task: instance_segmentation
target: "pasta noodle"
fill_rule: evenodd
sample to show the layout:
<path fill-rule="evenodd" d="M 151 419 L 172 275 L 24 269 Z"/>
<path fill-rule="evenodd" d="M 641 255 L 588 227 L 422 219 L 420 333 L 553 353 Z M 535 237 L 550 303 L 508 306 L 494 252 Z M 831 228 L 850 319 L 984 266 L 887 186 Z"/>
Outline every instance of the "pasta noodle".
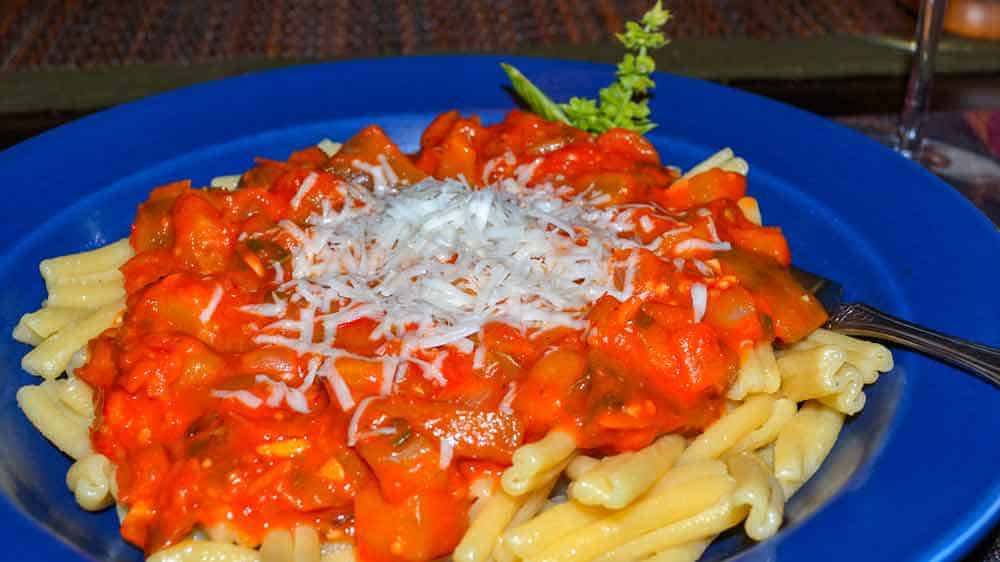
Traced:
<path fill-rule="evenodd" d="M 321 562 L 353 562 L 357 559 L 353 545 L 349 543 L 325 543 L 321 549 Z"/>
<path fill-rule="evenodd" d="M 603 459 L 595 466 L 578 477 L 569 488 L 570 497 L 587 505 L 598 505 L 609 508 L 618 509 L 624 507 L 652 486 L 670 467 L 683 450 L 684 440 L 678 436 L 665 436 L 640 451 L 624 453 Z"/>
<path fill-rule="evenodd" d="M 89 435 L 89 429 L 92 418 L 75 411 L 67 402 L 61 399 L 62 391 L 61 387 L 67 384 L 65 379 L 57 381 L 51 380 L 44 381 L 38 385 L 25 385 L 16 392 L 16 401 L 29 420 L 44 436 L 66 454 L 77 460 L 83 459 L 92 453 Z"/>
<path fill-rule="evenodd" d="M 864 384 L 861 372 L 851 364 L 846 364 L 840 368 L 835 376 L 842 389 L 833 394 L 817 397 L 818 401 L 847 415 L 852 415 L 862 410 L 866 401 L 866 397 L 863 391 Z"/>
<path fill-rule="evenodd" d="M 504 544 L 518 556 L 525 559 L 534 557 L 560 537 L 591 524 L 607 516 L 609 512 L 601 508 L 582 505 L 573 500 L 551 507 L 529 521 L 506 532 L 503 537 Z"/>
<path fill-rule="evenodd" d="M 78 504 L 83 508 L 89 511 L 95 511 L 103 509 L 114 503 L 111 493 L 111 481 L 113 474 L 113 468 L 109 459 L 102 454 L 91 454 L 75 462 L 68 471 L 66 479 L 67 485 L 74 495 Z"/>
<path fill-rule="evenodd" d="M 504 471 L 501 481 L 504 491 L 512 495 L 521 495 L 531 491 L 551 481 L 560 474 L 576 450 L 576 440 L 572 435 L 564 431 L 554 430 L 537 442 L 519 448 L 514 454 L 512 466 Z"/>
<path fill-rule="evenodd" d="M 879 373 L 890 371 L 893 367 L 893 361 L 892 356 L 888 349 L 883 345 L 854 338 L 823 329 L 818 329 L 804 340 L 791 347 L 796 350 L 811 348 L 822 345 L 833 345 L 846 352 L 846 361 L 858 369 L 862 376 L 862 382 L 866 385 L 876 383 Z"/>
<path fill-rule="evenodd" d="M 96 309 L 113 302 L 124 298 L 125 292 L 121 283 L 111 282 L 93 285 L 80 285 L 64 284 L 55 286 L 49 293 L 46 306 L 57 307 L 76 307 L 90 309 Z"/>
<path fill-rule="evenodd" d="M 87 309 L 81 308 L 70 308 L 51 306 L 46 306 L 32 313 L 25 314 L 21 319 L 19 325 L 23 324 L 42 339 L 49 337 L 60 329 L 82 318 L 91 312 Z M 40 341 L 32 345 L 37 345 Z"/>
<path fill-rule="evenodd" d="M 832 448 L 842 427 L 844 419 L 843 414 L 820 403 L 809 401 L 802 406 L 796 414 L 782 429 L 778 435 L 774 447 L 774 474 L 789 497 L 816 472 Z"/>
<path fill-rule="evenodd" d="M 262 562 L 261 553 L 256 550 L 225 543 L 209 541 L 201 541 L 189 539 L 159 551 L 148 558 L 146 562 Z"/>
<path fill-rule="evenodd" d="M 84 287 L 122 285 L 124 281 L 124 276 L 117 268 L 74 276 L 60 277 L 54 278 L 52 282 L 47 284 L 47 290 L 51 293 L 57 288 L 69 286 Z"/>
<path fill-rule="evenodd" d="M 536 493 L 529 494 L 524 502 L 515 513 L 508 524 L 507 529 L 513 528 L 526 522 L 534 517 L 544 508 L 555 482 L 554 480 L 551 484 L 536 491 Z M 496 544 L 490 558 L 495 562 L 513 562 L 516 557 L 504 540 L 504 536 L 500 535 L 497 539 Z"/>
<path fill-rule="evenodd" d="M 583 528 L 565 535 L 537 555 L 525 560 L 550 562 L 591 560 L 601 553 L 609 551 L 649 531 L 692 516 L 709 507 L 734 489 L 735 481 L 729 475 L 709 475 L 685 481 L 683 486 L 678 485 L 664 487 L 660 491 Z"/>
<path fill-rule="evenodd" d="M 595 562 L 623 562 L 631 560 L 641 560 L 668 549 L 715 536 L 719 533 L 736 525 L 744 519 L 748 511 L 747 506 L 739 505 L 726 494 L 714 504 L 696 513 L 657 528 L 595 558 Z"/>
<path fill-rule="evenodd" d="M 770 469 L 759 457 L 752 453 L 746 452 L 731 456 L 726 460 L 730 472 L 737 481 L 737 487 L 732 496 L 735 504 L 750 507 L 745 523 L 745 529 L 748 536 L 755 540 L 760 541 L 775 535 L 782 521 L 785 499 L 783 490 Z"/>
<path fill-rule="evenodd" d="M 43 341 L 44 338 L 39 334 L 33 330 L 22 321 L 16 325 L 13 331 L 12 336 L 15 340 L 29 345 L 36 346 Z"/>
<path fill-rule="evenodd" d="M 22 359 L 22 368 L 31 373 L 44 378 L 52 379 L 64 372 L 74 354 L 91 340 L 113 324 L 124 309 L 124 300 L 120 299 L 103 306 L 78 322 L 65 326 L 40 343 Z"/>
<path fill-rule="evenodd" d="M 777 398 L 773 403 L 771 414 L 764 423 L 740 439 L 731 447 L 730 452 L 735 453 L 758 450 L 773 442 L 784 425 L 793 417 L 797 410 L 797 405 L 794 401 L 783 398 Z"/>
<path fill-rule="evenodd" d="M 759 393 L 772 394 L 776 392 L 781 384 L 781 375 L 770 343 L 765 342 L 744 350 L 740 367 L 736 378 L 727 393 L 727 397 L 732 400 L 744 400 L 748 395 Z"/>
<path fill-rule="evenodd" d="M 565 471 L 565 475 L 571 480 L 576 480 L 578 479 L 601 462 L 601 460 L 587 455 L 578 455 L 570 462 Z"/>
<path fill-rule="evenodd" d="M 502 532 L 513 521 L 516 514 L 527 504 L 537 502 L 541 505 L 554 484 L 555 477 L 533 491 L 519 496 L 512 495 L 503 490 L 498 491 L 488 498 L 455 550 L 451 558 L 457 562 L 481 562 L 489 559 Z"/>
<path fill-rule="evenodd" d="M 741 198 L 736 202 L 745 217 L 752 223 L 758 226 L 762 226 L 762 217 L 757 200 L 753 197 L 746 196 Z"/>
<path fill-rule="evenodd" d="M 39 267 L 42 275 L 47 284 L 60 285 L 63 280 L 110 270 L 116 270 L 135 254 L 126 238 L 116 242 L 91 251 L 79 253 L 43 260 Z"/>
<path fill-rule="evenodd" d="M 321 545 L 316 531 L 310 527 L 304 526 L 297 526 L 293 532 L 282 529 L 270 531 L 265 537 L 261 546 L 260 553 L 261 562 L 321 562 Z"/>
<path fill-rule="evenodd" d="M 700 558 L 707 548 L 711 541 L 710 539 L 703 539 L 667 548 L 647 559 L 648 562 L 694 562 Z"/>
<path fill-rule="evenodd" d="M 825 345 L 803 350 L 791 350 L 781 355 L 777 360 L 783 376 L 782 393 L 792 400 L 801 401 L 837 393 L 843 391 L 848 383 L 840 369 L 846 362 L 846 353 L 838 347 Z"/>
<path fill-rule="evenodd" d="M 754 431 L 759 429 L 770 419 L 777 398 L 770 395 L 756 395 L 749 398 L 742 404 L 718 420 L 697 437 L 680 456 L 678 463 L 682 464 L 694 461 L 719 458 L 742 439 L 748 436 Z"/>
<path fill-rule="evenodd" d="M 735 158 L 734 152 L 729 148 L 724 148 L 713 154 L 703 161 L 694 166 L 681 176 L 681 179 L 685 179 L 690 178 L 714 168 L 722 166 Z"/>

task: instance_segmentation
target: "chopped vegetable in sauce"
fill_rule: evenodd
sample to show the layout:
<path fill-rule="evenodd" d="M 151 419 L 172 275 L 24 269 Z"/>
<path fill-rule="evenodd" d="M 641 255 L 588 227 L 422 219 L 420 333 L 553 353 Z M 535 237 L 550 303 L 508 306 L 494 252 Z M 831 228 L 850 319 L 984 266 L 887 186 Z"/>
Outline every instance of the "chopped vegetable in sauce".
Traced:
<path fill-rule="evenodd" d="M 424 131 L 417 154 L 404 154 L 377 125 L 361 130 L 331 158 L 315 147 L 296 152 L 286 161 L 259 159 L 234 191 L 192 188 L 188 181 L 158 187 L 138 209 L 130 240 L 137 254 L 122 268 L 129 300 L 123 322 L 90 343 L 90 360 L 76 374 L 94 387 L 100 411 L 91 435 L 96 450 L 116 463 L 120 500 L 130 508 L 121 527 L 124 538 L 150 552 L 184 539 L 194 529 L 225 523 L 247 544 L 258 544 L 268 529 L 312 525 L 326 542 L 352 537 L 365 561 L 427 561 L 451 552 L 466 528 L 472 481 L 499 476 L 518 447 L 558 428 L 573 433 L 582 448 L 605 453 L 640 449 L 664 433 L 697 434 L 720 415 L 742 350 L 761 341 L 799 339 L 825 321 L 823 311 L 788 274 L 789 251 L 780 230 L 747 221 L 737 204 L 746 187 L 743 175 L 714 169 L 682 181 L 642 135 L 618 127 L 596 134 L 516 110 L 492 126 L 453 111 L 438 116 Z M 556 292 L 536 284 L 533 267 L 567 285 Z"/>

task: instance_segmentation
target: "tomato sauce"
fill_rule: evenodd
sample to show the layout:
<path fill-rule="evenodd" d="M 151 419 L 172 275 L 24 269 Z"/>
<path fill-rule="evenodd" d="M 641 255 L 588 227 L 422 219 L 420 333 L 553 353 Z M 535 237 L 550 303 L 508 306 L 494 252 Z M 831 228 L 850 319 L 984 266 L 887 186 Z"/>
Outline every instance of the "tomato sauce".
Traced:
<path fill-rule="evenodd" d="M 224 523 L 248 545 L 258 544 L 269 530 L 311 524 L 325 541 L 354 540 L 364 560 L 426 561 L 450 553 L 466 529 L 470 481 L 496 477 L 509 463 L 516 448 L 558 427 L 576 434 L 580 447 L 604 454 L 641 448 L 665 432 L 698 433 L 719 416 L 743 348 L 765 340 L 795 341 L 819 326 L 826 315 L 788 275 L 789 251 L 780 229 L 751 224 L 735 204 L 747 187 L 741 175 L 715 169 L 686 180 L 664 165 L 647 139 L 622 129 L 595 135 L 516 110 L 492 127 L 450 111 L 440 116 L 423 132 L 419 153 L 407 156 L 375 125 L 362 130 L 330 159 L 316 147 L 296 152 L 285 162 L 259 159 L 234 191 L 193 189 L 188 181 L 159 186 L 138 209 L 130 240 L 137 254 L 123 268 L 129 304 L 122 324 L 90 343 L 90 361 L 76 373 L 95 387 L 99 414 L 92 431 L 93 446 L 116 463 L 120 500 L 130 508 L 121 528 L 124 538 L 150 553 L 178 541 L 196 529 Z M 328 381 L 314 383 L 302 392 L 307 411 L 276 404 L 224 399 L 226 392 L 260 396 L 260 378 L 301 386 L 314 358 L 283 346 L 254 343 L 262 321 L 242 307 L 269 302 L 276 287 L 274 271 L 288 262 L 295 241 L 276 233 L 280 220 L 301 225 L 324 205 L 344 205 L 339 185 L 348 180 L 370 188 L 374 178 L 357 170 L 356 162 L 387 162 L 403 182 L 461 176 L 479 186 L 514 176 L 523 164 L 535 162 L 528 185 L 550 182 L 593 193 L 607 205 L 635 205 L 632 219 L 644 244 L 662 237 L 661 250 L 639 250 L 633 280 L 636 296 L 621 301 L 607 294 L 591 305 L 587 331 L 558 328 L 531 334 L 498 322 L 486 324 L 476 339 L 487 351 L 479 368 L 471 354 L 451 353 L 440 367 L 448 383 L 437 386 L 411 369 L 403 372 L 390 396 L 380 396 L 378 364 L 350 359 L 337 362 L 338 370 L 360 405 L 343 412 Z M 394 352 L 392 343 L 371 337 L 375 322 L 363 318 L 338 327 L 335 346 L 363 358 Z M 696 323 L 691 294 L 698 282 L 706 287 L 707 307 Z M 698 239 L 730 243 L 732 251 L 714 251 L 681 242 Z M 382 427 L 390 430 L 350 436 L 352 423 L 361 428 Z M 443 439 L 448 439 L 453 461 L 442 467 Z M 314 172 L 313 185 L 303 192 L 303 181 Z"/>

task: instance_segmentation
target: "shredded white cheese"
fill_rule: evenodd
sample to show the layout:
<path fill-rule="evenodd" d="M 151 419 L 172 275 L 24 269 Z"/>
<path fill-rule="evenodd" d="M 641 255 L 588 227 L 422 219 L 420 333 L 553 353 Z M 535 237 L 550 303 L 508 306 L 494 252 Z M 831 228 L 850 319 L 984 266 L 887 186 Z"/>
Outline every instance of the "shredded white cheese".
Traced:
<path fill-rule="evenodd" d="M 290 202 L 292 209 L 298 209 L 302 201 L 315 184 L 319 176 L 314 172 L 310 172 L 303 180 L 300 185 L 299 188 L 291 200 Z"/>
<path fill-rule="evenodd" d="M 366 397 L 360 401 L 351 418 L 348 426 L 347 437 L 347 446 L 354 446 L 357 442 L 359 437 L 358 432 L 358 427 L 361 417 L 371 402 L 376 397 Z"/>
<path fill-rule="evenodd" d="M 224 290 L 220 285 L 216 285 L 210 298 L 205 308 L 199 313 L 199 320 L 202 324 L 206 324 L 210 321 L 222 299 Z"/>
<path fill-rule="evenodd" d="M 586 314 L 594 301 L 606 294 L 622 300 L 632 297 L 641 250 L 656 251 L 666 236 L 692 229 L 675 215 L 647 205 L 602 206 L 610 200 L 607 194 L 542 185 L 527 186 L 541 160 L 514 168 L 513 177 L 476 189 L 463 180 L 428 179 L 406 188 L 383 155 L 375 165 L 355 160 L 351 166 L 371 176 L 372 190 L 347 181 L 335 183 L 344 200 L 338 209 L 329 201 L 302 226 L 286 220 L 277 225 L 294 241 L 286 267 L 274 262 L 277 289 L 274 303 L 245 306 L 243 311 L 274 320 L 253 338 L 257 344 L 283 346 L 314 357 L 307 383 L 297 388 L 263 377 L 270 390 L 267 405 L 285 403 L 295 411 L 309 411 L 305 393 L 316 376 L 326 378 L 342 411 L 354 409 L 347 439 L 351 446 L 361 437 L 356 426 L 373 396 L 356 403 L 351 389 L 335 367 L 337 358 L 349 357 L 380 364 L 379 396 L 389 396 L 400 379 L 413 371 L 439 386 L 447 384 L 442 365 L 451 352 L 471 356 L 474 369 L 484 368 L 486 355 L 482 330 L 487 322 L 502 322 L 527 332 L 555 327 L 587 328 Z M 335 347 L 338 327 L 363 318 L 376 322 L 370 338 L 386 340 L 375 356 L 356 356 Z M 636 222 L 646 233 L 656 227 L 646 214 L 634 220 L 638 208 L 652 208 L 657 217 L 679 225 L 646 245 L 636 237 Z M 670 249 L 676 255 L 692 250 L 727 250 L 729 243 L 688 238 Z M 697 283 L 692 293 L 696 322 L 704 315 L 705 286 Z M 303 180 L 292 206 L 300 203 L 316 180 L 314 173 Z M 513 384 L 501 402 L 502 412 L 509 413 L 516 388 Z M 492 165 L 516 163 L 512 155 L 504 155 Z M 712 273 L 697 259 L 694 266 L 704 275 Z M 674 264 L 681 271 L 685 260 L 675 257 Z"/>
<path fill-rule="evenodd" d="M 708 295 L 706 286 L 701 283 L 693 283 L 690 290 L 693 310 L 693 319 L 695 324 L 701 322 L 705 314 L 707 306 L 707 297 Z"/>
<path fill-rule="evenodd" d="M 224 399 L 232 398 L 238 400 L 248 407 L 256 409 L 263 403 L 263 400 L 249 391 L 245 390 L 228 391 L 222 390 L 213 390 L 211 393 L 212 396 Z"/>
<path fill-rule="evenodd" d="M 434 352 L 425 359 L 414 355 L 416 351 L 452 347 L 461 353 L 484 353 L 467 339 L 492 320 L 530 329 L 564 326 L 583 329 L 588 305 L 605 293 L 624 299 L 631 295 L 641 243 L 628 235 L 631 210 L 601 209 L 590 203 L 590 194 L 571 196 L 570 192 L 546 186 L 527 187 L 512 178 L 478 191 L 462 181 L 429 179 L 402 191 L 387 183 L 376 194 L 347 183 L 338 185 L 346 201 L 339 210 L 324 206 L 323 212 L 312 217 L 305 229 L 287 220 L 279 224 L 297 243 L 292 251 L 288 280 L 281 270 L 279 290 L 289 293 L 288 302 L 299 302 L 299 320 L 281 319 L 264 328 L 256 343 L 288 346 L 302 353 L 316 353 L 329 357 L 337 326 L 364 317 L 378 321 L 371 337 L 402 340 L 404 351 L 394 361 L 419 367 L 425 377 L 441 385 L 447 382 L 441 372 L 444 351 Z M 385 161 L 378 167 L 355 161 L 354 165 L 372 173 L 375 183 L 393 178 Z M 400 365 L 384 363 L 381 393 L 390 393 Z M 283 302 L 245 309 L 266 317 L 278 314 Z M 538 162 L 518 168 L 514 174 L 526 182 Z M 618 250 L 630 250 L 628 259 L 615 263 L 611 256 Z M 322 342 L 315 341 L 314 321 L 322 322 Z M 624 284 L 617 286 L 615 272 L 625 267 Z"/>
<path fill-rule="evenodd" d="M 506 415 L 513 415 L 513 410 L 512 405 L 516 396 L 517 384 L 515 381 L 508 384 L 508 389 L 499 404 L 499 411 Z"/>
<path fill-rule="evenodd" d="M 439 468 L 443 470 L 448 468 L 452 461 L 454 454 L 454 445 L 448 438 L 444 437 L 439 440 L 440 444 L 439 459 Z"/>
<path fill-rule="evenodd" d="M 351 391 L 337 369 L 333 358 L 328 358 L 324 364 L 325 368 L 322 376 L 329 380 L 330 384 L 338 403 L 343 411 L 349 411 L 355 404 Z"/>
<path fill-rule="evenodd" d="M 682 241 L 674 245 L 673 249 L 673 253 L 679 255 L 695 250 L 718 251 L 728 251 L 732 249 L 731 243 L 725 242 L 712 242 L 696 238 L 691 238 Z"/>

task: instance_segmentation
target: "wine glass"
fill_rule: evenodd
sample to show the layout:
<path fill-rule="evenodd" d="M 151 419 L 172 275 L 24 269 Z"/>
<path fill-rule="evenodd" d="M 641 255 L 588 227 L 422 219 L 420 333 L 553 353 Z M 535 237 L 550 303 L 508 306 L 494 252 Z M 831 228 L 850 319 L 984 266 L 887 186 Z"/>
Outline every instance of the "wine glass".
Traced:
<path fill-rule="evenodd" d="M 995 187 L 1000 185 L 1000 162 L 995 158 L 927 137 L 924 130 L 929 105 L 935 61 L 947 0 L 920 0 L 914 42 L 914 53 L 899 121 L 894 134 L 883 138 L 885 142 L 903 156 L 922 165 L 945 180 L 973 202 L 1000 226 L 1000 214 L 997 214 L 998 200 Z"/>
<path fill-rule="evenodd" d="M 927 146 L 922 129 L 929 103 L 935 61 L 941 30 L 946 0 L 920 0 L 915 37 L 915 47 L 906 92 L 893 146 L 903 156 L 923 163 L 928 159 Z"/>

